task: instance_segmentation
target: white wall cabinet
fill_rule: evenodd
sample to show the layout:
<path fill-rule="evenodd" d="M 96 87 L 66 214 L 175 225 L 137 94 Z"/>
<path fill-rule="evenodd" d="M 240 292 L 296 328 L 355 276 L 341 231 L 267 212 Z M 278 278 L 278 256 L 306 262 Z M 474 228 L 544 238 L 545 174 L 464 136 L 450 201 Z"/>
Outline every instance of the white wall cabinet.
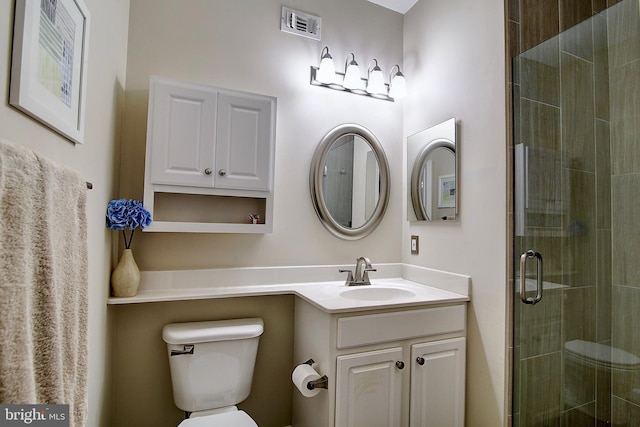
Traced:
<path fill-rule="evenodd" d="M 152 76 L 150 85 L 145 176 L 145 205 L 155 220 L 145 231 L 224 232 L 270 232 L 272 228 L 276 100 L 272 97 L 176 81 Z M 248 215 L 257 213 L 262 218 L 262 224 L 249 224 Z"/>
<path fill-rule="evenodd" d="M 464 427 L 466 340 L 466 304 L 357 313 L 329 314 L 302 300 L 296 300 L 295 319 L 294 356 L 296 361 L 301 362 L 312 358 L 319 373 L 329 377 L 328 389 L 311 398 L 305 398 L 294 388 L 293 423 L 295 427 L 317 426 L 342 427 Z"/>

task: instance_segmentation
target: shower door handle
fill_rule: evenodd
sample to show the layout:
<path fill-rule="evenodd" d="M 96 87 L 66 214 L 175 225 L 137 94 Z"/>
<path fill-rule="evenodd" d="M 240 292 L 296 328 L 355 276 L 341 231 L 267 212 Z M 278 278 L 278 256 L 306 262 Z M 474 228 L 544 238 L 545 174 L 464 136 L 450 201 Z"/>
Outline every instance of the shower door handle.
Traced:
<path fill-rule="evenodd" d="M 529 250 L 520 256 L 520 297 L 523 303 L 528 304 L 536 304 L 542 299 L 543 287 L 543 260 L 541 254 L 533 250 Z M 526 262 L 528 258 L 537 258 L 537 263 L 536 286 L 537 289 L 535 298 L 530 297 L 526 298 Z"/>

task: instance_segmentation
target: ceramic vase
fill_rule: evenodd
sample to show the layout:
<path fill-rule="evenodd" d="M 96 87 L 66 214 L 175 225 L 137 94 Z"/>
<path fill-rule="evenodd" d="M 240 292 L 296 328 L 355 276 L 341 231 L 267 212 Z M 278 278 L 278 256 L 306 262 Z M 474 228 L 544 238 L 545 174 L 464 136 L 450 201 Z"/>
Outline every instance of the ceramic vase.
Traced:
<path fill-rule="evenodd" d="M 140 274 L 139 269 L 136 263 L 131 249 L 125 249 L 123 252 L 117 265 L 113 271 L 111 277 L 111 284 L 113 292 L 113 296 L 118 297 L 131 297 L 136 295 L 140 281 Z"/>

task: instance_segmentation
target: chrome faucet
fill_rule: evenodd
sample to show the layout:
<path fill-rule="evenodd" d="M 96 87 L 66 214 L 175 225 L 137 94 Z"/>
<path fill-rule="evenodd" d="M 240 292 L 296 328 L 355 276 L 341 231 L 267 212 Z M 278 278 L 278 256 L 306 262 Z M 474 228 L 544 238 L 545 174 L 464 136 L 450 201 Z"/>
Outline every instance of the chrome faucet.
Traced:
<path fill-rule="evenodd" d="M 368 276 L 368 272 L 373 271 L 378 271 L 372 267 L 371 261 L 366 257 L 359 257 L 356 261 L 355 270 L 355 274 L 350 270 L 339 269 L 339 272 L 347 272 L 348 274 L 345 284 L 347 286 L 372 285 Z"/>

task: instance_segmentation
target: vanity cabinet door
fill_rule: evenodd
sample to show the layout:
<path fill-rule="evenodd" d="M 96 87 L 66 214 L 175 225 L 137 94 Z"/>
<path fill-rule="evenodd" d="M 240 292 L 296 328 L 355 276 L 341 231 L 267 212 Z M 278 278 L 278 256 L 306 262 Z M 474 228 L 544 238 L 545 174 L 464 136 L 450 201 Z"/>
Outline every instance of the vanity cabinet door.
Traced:
<path fill-rule="evenodd" d="M 272 181 L 274 138 L 274 100 L 269 98 L 247 95 L 230 94 L 221 92 L 218 97 L 218 103 L 216 161 L 216 188 L 270 191 Z"/>
<path fill-rule="evenodd" d="M 410 427 L 439 427 L 443 426 L 458 427 L 464 426 L 465 366 L 465 337 L 417 344 L 411 346 L 411 372 Z"/>
<path fill-rule="evenodd" d="M 342 427 L 399 427 L 401 423 L 401 412 L 402 378 L 404 370 L 403 351 L 401 347 L 397 347 L 382 350 L 339 356 L 337 358 L 336 401 L 336 416 L 335 425 Z"/>
<path fill-rule="evenodd" d="M 213 187 L 215 177 L 213 173 L 216 130 L 217 91 L 208 88 L 155 79 L 151 82 L 148 124 L 148 143 L 151 150 L 150 163 L 151 171 L 150 178 L 152 184 L 204 187 Z"/>

